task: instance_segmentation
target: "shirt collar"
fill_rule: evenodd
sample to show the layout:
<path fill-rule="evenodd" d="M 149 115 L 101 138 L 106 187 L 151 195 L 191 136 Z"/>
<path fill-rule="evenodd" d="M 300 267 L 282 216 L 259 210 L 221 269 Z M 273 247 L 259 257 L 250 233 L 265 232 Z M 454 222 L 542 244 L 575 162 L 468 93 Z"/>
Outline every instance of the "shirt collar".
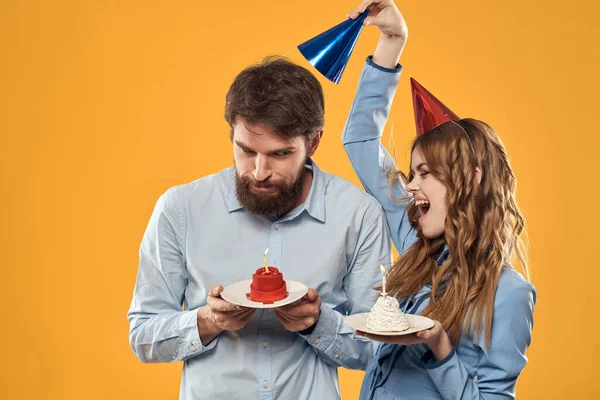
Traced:
<path fill-rule="evenodd" d="M 229 213 L 239 210 L 243 208 L 236 195 L 236 191 L 235 176 L 236 173 L 235 168 L 231 168 L 231 186 L 229 195 L 228 208 Z"/>
<path fill-rule="evenodd" d="M 311 187 L 306 199 L 304 203 L 288 214 L 300 215 L 305 210 L 312 217 L 321 222 L 325 223 L 325 200 L 326 186 L 324 174 L 313 160 L 309 158 L 304 166 L 312 170 L 313 175 Z M 228 209 L 229 213 L 240 210 L 244 210 L 236 195 L 235 176 L 235 170 L 233 167 L 231 176 L 232 184 L 229 195 L 228 204 Z"/>
<path fill-rule="evenodd" d="M 449 255 L 449 249 L 447 244 L 444 244 L 444 247 L 442 252 L 436 261 L 438 265 L 442 265 L 448 259 Z"/>

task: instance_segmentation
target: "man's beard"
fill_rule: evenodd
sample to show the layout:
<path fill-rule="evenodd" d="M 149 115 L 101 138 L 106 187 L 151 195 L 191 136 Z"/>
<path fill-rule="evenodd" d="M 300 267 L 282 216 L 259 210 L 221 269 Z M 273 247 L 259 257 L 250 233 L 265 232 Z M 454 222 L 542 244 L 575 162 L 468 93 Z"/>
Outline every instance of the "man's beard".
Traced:
<path fill-rule="evenodd" d="M 289 184 L 285 182 L 257 181 L 251 177 L 239 177 L 237 170 L 235 171 L 236 197 L 245 210 L 253 214 L 267 216 L 275 216 L 280 217 L 291 210 L 302 194 L 304 178 L 307 172 L 308 172 L 303 163 L 295 181 Z M 276 188 L 275 192 L 264 193 L 253 191 L 251 187 Z"/>

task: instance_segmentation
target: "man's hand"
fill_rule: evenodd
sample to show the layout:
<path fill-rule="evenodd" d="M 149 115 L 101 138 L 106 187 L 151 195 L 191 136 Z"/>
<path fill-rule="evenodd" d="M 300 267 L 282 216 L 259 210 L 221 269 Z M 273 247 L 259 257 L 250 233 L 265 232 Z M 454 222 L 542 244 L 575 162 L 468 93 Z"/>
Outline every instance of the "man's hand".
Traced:
<path fill-rule="evenodd" d="M 274 311 L 277 317 L 288 331 L 296 332 L 304 330 L 314 325 L 318 320 L 320 313 L 321 300 L 316 290 L 311 288 L 303 298 L 294 303 L 274 309 Z"/>
<path fill-rule="evenodd" d="M 232 331 L 238 330 L 244 327 L 256 310 L 252 308 L 248 308 L 235 305 L 226 301 L 219 296 L 223 289 L 221 285 L 211 287 L 207 301 L 207 305 L 199 309 L 198 314 L 198 324 L 200 336 L 203 344 L 206 345 L 220 333 L 225 330 Z"/>

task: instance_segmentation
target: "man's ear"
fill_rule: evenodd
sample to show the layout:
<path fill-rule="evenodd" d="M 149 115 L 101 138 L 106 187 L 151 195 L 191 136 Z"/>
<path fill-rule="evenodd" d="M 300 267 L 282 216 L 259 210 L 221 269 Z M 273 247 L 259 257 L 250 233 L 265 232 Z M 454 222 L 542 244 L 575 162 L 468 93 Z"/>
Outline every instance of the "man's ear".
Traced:
<path fill-rule="evenodd" d="M 320 143 L 320 141 L 323 135 L 323 130 L 320 130 L 312 136 L 309 140 L 307 155 L 308 157 L 312 157 L 315 153 Z"/>

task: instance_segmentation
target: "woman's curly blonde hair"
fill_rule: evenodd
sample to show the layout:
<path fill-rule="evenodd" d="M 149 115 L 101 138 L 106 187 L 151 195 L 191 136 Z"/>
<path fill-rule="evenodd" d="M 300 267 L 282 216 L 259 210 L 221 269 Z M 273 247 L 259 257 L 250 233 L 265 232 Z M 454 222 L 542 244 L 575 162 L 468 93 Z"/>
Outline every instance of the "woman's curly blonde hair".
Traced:
<path fill-rule="evenodd" d="M 495 292 L 502 269 L 519 263 L 523 274 L 529 279 L 529 271 L 524 242 L 520 236 L 524 235 L 524 219 L 515 200 L 516 182 L 504 145 L 495 131 L 484 122 L 474 119 L 464 119 L 446 123 L 415 139 L 411 149 L 419 149 L 427 163 L 430 173 L 446 186 L 446 199 L 447 213 L 444 236 L 433 239 L 424 237 L 416 220 L 418 210 L 412 201 L 407 207 L 407 212 L 412 225 L 417 229 L 418 239 L 398 260 L 389 271 L 388 292 L 401 298 L 410 296 L 427 284 L 432 284 L 430 302 L 422 314 L 440 322 L 454 344 L 472 328 L 475 338 L 484 331 L 486 344 L 490 343 Z M 412 173 L 408 176 L 395 169 L 387 172 L 391 188 L 400 178 L 406 182 L 412 180 Z M 447 243 L 450 257 L 439 267 L 436 261 Z M 482 174 L 480 183 L 476 177 L 476 168 L 480 168 Z M 395 199 L 400 202 L 410 199 Z"/>

